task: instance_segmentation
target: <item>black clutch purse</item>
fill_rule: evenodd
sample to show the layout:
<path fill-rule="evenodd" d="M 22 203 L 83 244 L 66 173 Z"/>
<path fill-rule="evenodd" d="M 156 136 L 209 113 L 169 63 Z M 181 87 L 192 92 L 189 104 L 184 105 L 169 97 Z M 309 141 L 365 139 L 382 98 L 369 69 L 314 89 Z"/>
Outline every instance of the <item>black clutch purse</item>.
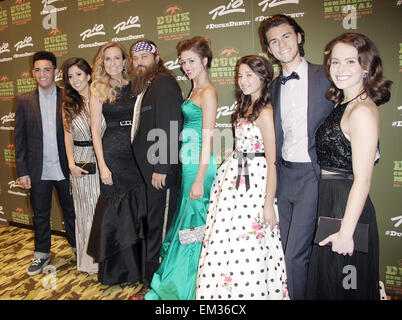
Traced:
<path fill-rule="evenodd" d="M 314 243 L 317 244 L 326 238 L 330 235 L 335 233 L 340 230 L 341 224 L 342 219 L 320 216 L 318 222 L 317 230 L 315 236 Z M 368 253 L 368 236 L 369 224 L 361 223 L 357 223 L 353 236 L 354 244 L 354 250 L 359 252 Z M 326 244 L 330 246 L 330 243 Z"/>
<path fill-rule="evenodd" d="M 79 161 L 80 162 L 75 162 L 75 165 L 89 172 L 87 173 L 89 174 L 95 174 L 96 172 L 96 164 L 95 162 L 91 162 Z"/>

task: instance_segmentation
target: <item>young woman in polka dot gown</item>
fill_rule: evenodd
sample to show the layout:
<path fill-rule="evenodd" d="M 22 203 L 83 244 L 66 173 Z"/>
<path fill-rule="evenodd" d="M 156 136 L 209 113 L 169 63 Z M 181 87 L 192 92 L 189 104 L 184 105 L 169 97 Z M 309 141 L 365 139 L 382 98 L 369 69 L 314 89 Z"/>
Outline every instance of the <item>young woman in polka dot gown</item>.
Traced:
<path fill-rule="evenodd" d="M 207 216 L 206 229 L 198 269 L 196 299 L 289 299 L 284 258 L 280 238 L 278 219 L 274 209 L 274 199 L 276 190 L 275 137 L 273 123 L 273 110 L 270 104 L 268 88 L 273 76 L 272 64 L 261 56 L 247 56 L 240 59 L 236 67 L 236 93 L 238 101 L 237 109 L 233 116 L 233 124 L 235 131 L 235 149 L 219 168 L 211 189 L 209 210 Z"/>

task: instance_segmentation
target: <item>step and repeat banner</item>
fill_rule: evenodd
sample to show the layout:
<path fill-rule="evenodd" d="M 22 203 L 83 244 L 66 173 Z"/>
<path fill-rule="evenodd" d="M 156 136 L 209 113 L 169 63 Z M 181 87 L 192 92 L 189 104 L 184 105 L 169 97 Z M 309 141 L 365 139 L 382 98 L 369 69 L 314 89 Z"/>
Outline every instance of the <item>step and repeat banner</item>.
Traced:
<path fill-rule="evenodd" d="M 389 299 L 402 299 L 402 249 L 402 104 L 400 83 L 402 68 L 402 0 L 205 0 L 201 1 L 177 0 L 1 0 L 0 8 L 0 223 L 15 223 L 32 226 L 32 211 L 29 205 L 28 193 L 18 185 L 15 167 L 15 153 L 13 132 L 17 95 L 36 89 L 36 84 L 31 72 L 32 55 L 39 50 L 50 50 L 57 56 L 59 69 L 66 59 L 75 56 L 82 57 L 92 64 L 99 47 L 110 40 L 120 42 L 128 50 L 136 40 L 144 38 L 152 40 L 158 44 L 160 54 L 177 79 L 186 97 L 192 86 L 180 70 L 176 53 L 176 44 L 181 40 L 200 34 L 211 39 L 214 57 L 209 75 L 218 91 L 219 99 L 216 127 L 221 131 L 231 129 L 230 118 L 235 108 L 234 81 L 234 67 L 239 57 L 250 54 L 264 54 L 258 34 L 259 23 L 266 17 L 279 13 L 290 15 L 302 26 L 306 34 L 305 52 L 308 61 L 322 64 L 325 45 L 332 39 L 344 32 L 357 32 L 365 34 L 375 42 L 383 60 L 385 76 L 393 81 L 391 101 L 380 107 L 382 121 L 381 160 L 375 169 L 371 192 L 371 196 L 376 208 L 381 246 L 380 275 Z M 60 209 L 54 200 L 51 223 L 53 230 L 64 231 Z M 220 150 L 216 153 L 219 163 L 226 152 L 232 145 L 218 140 Z M 61 87 L 61 73 L 58 77 L 58 83 Z M 279 73 L 279 67 L 275 65 L 275 71 Z"/>

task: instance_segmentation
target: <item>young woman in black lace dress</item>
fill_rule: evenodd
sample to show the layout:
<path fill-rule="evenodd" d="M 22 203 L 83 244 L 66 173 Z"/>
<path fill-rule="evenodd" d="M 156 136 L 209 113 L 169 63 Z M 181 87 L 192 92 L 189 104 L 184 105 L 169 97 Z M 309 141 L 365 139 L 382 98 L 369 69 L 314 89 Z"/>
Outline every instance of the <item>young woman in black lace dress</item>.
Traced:
<path fill-rule="evenodd" d="M 379 299 L 379 241 L 374 207 L 368 195 L 371 183 L 374 164 L 379 155 L 380 115 L 377 107 L 390 99 L 389 89 L 391 82 L 384 79 L 382 73 L 382 63 L 374 43 L 364 35 L 353 33 L 347 33 L 338 37 L 328 45 L 328 54 L 327 71 L 333 83 L 327 94 L 328 98 L 335 102 L 335 108 L 316 133 L 317 154 L 322 173 L 319 185 L 319 216 L 323 216 L 342 219 L 340 230 L 313 246 L 309 269 L 307 299 Z M 368 253 L 356 251 L 353 236 L 357 223 L 369 224 L 368 245 Z"/>

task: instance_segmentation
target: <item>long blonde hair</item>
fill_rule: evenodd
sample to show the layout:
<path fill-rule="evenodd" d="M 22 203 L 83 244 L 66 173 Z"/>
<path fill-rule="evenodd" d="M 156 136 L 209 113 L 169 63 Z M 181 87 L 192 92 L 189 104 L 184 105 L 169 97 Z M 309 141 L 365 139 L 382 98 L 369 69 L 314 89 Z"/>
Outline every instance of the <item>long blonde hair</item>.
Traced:
<path fill-rule="evenodd" d="M 92 76 L 91 93 L 96 96 L 100 99 L 102 103 L 108 100 L 112 103 L 116 97 L 116 88 L 118 87 L 119 83 L 112 78 L 110 76 L 105 70 L 104 65 L 104 60 L 105 52 L 108 48 L 115 47 L 119 48 L 121 51 L 123 60 L 125 60 L 122 73 L 123 79 L 129 81 L 129 77 L 131 70 L 131 65 L 128 54 L 126 50 L 120 43 L 114 42 L 108 42 L 99 49 L 98 53 L 95 58 Z"/>

